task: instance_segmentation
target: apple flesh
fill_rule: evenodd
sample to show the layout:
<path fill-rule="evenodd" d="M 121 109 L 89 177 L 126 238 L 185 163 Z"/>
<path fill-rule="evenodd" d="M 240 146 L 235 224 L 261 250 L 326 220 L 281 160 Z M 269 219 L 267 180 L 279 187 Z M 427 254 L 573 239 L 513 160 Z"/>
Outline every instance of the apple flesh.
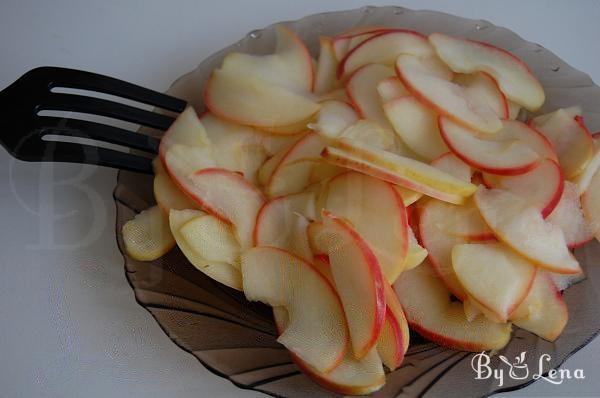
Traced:
<path fill-rule="evenodd" d="M 506 190 L 524 199 L 532 206 L 539 210 L 545 219 L 555 208 L 559 202 L 564 190 L 564 180 L 562 172 L 559 165 L 554 161 L 550 159 L 544 159 L 537 164 L 533 169 L 523 174 L 514 176 L 500 176 L 489 174 L 483 174 L 484 184 L 489 188 L 497 188 Z"/>
<path fill-rule="evenodd" d="M 320 95 L 332 91 L 335 87 L 337 83 L 337 79 L 336 74 L 338 65 L 338 61 L 336 58 L 333 43 L 333 39 L 326 37 L 319 37 L 320 48 L 319 57 L 317 62 L 314 89 L 315 94 Z"/>
<path fill-rule="evenodd" d="M 530 291 L 525 299 L 513 313 L 511 317 L 512 322 L 517 326 L 533 333 L 551 342 L 556 340 L 564 328 L 568 320 L 568 312 L 566 304 L 563 300 L 561 295 L 547 273 L 539 271 L 534 280 Z"/>
<path fill-rule="evenodd" d="M 377 84 L 377 91 L 383 103 L 405 96 L 410 95 L 410 93 L 402 83 L 398 77 L 395 76 L 384 79 Z"/>
<path fill-rule="evenodd" d="M 207 214 L 193 219 L 184 224 L 179 230 L 179 234 L 185 241 L 190 249 L 197 253 L 203 258 L 210 262 L 221 262 L 236 266 L 238 262 L 241 252 L 240 245 L 236 238 L 230 225 L 212 215 Z"/>
<path fill-rule="evenodd" d="M 501 322 L 506 322 L 509 316 L 525 298 L 529 291 L 536 273 L 536 268 L 526 260 L 501 243 L 484 243 L 482 244 L 463 244 L 454 246 L 452 250 L 452 265 L 458 279 L 470 297 L 496 315 Z"/>
<path fill-rule="evenodd" d="M 409 226 L 408 232 L 409 238 L 409 244 L 407 256 L 405 264 L 403 271 L 407 271 L 420 265 L 424 261 L 428 254 L 427 250 L 422 247 L 417 240 L 413 231 Z"/>
<path fill-rule="evenodd" d="M 348 342 L 348 334 L 342 306 L 333 286 L 309 263 L 284 250 L 270 247 L 253 247 L 242 254 L 241 265 L 244 294 L 249 301 L 260 301 L 274 307 L 283 306 L 289 315 L 289 321 L 277 340 L 297 356 L 320 372 L 326 373 L 334 369 L 344 357 Z"/>
<path fill-rule="evenodd" d="M 368 38 L 350 51 L 340 63 L 338 72 L 338 76 L 344 76 L 368 64 L 380 64 L 392 67 L 395 60 L 401 54 L 410 54 L 416 56 L 429 56 L 433 55 L 433 50 L 426 37 L 419 33 L 413 31 L 398 30 L 394 31 L 385 31 Z"/>
<path fill-rule="evenodd" d="M 515 139 L 498 140 L 495 135 L 492 139 L 480 135 L 474 130 L 462 126 L 444 117 L 439 117 L 439 128 L 443 139 L 454 154 L 472 167 L 490 173 L 504 175 L 515 175 L 522 174 L 534 168 L 539 160 L 539 155 L 523 142 Z M 503 124 L 503 129 L 511 129 L 528 128 L 520 122 L 505 120 Z M 513 134 L 500 132 L 501 136 Z"/>
<path fill-rule="evenodd" d="M 369 353 L 359 360 L 354 358 L 353 354 L 348 352 L 338 365 L 334 369 L 327 373 L 320 372 L 293 353 L 291 353 L 292 359 L 303 372 L 315 382 L 330 391 L 341 394 L 354 395 L 367 395 L 380 389 L 385 383 L 385 375 L 381 360 L 375 348 L 373 348 Z M 273 312 L 275 323 L 279 333 L 286 329 L 289 317 L 285 308 L 281 307 L 274 307 Z"/>
<path fill-rule="evenodd" d="M 321 108 L 318 113 L 316 123 L 309 124 L 309 128 L 328 138 L 333 139 L 338 138 L 344 130 L 358 121 L 360 119 L 351 105 L 344 101 L 336 100 L 328 100 L 321 103 Z"/>
<path fill-rule="evenodd" d="M 382 150 L 393 150 L 395 147 L 395 140 L 394 133 L 389 129 L 383 128 L 378 124 L 369 120 L 361 119 L 346 128 L 341 134 L 339 138 L 367 144 Z"/>
<path fill-rule="evenodd" d="M 458 38 L 439 33 L 434 33 L 429 36 L 429 40 L 439 57 L 456 73 L 466 73 L 485 72 L 494 78 L 500 88 L 507 98 L 531 111 L 535 111 L 541 107 L 545 100 L 545 96 L 543 88 L 537 79 L 531 72 L 525 63 L 515 56 L 507 51 L 489 44 L 475 41 Z"/>
<path fill-rule="evenodd" d="M 581 174 L 594 155 L 594 148 L 592 136 L 579 119 L 577 120 L 562 109 L 560 109 L 547 116 L 549 117 L 542 123 L 534 121 L 533 126 L 552 142 L 558 156 L 559 163 L 564 173 L 566 179 L 571 179 Z"/>
<path fill-rule="evenodd" d="M 404 187 L 442 200 L 454 203 L 461 203 L 475 191 L 476 187 L 468 182 L 462 181 L 427 164 L 389 152 L 380 150 L 360 143 L 341 140 L 332 146 L 326 147 L 322 154 L 326 160 L 339 166 L 349 168 Z"/>
<path fill-rule="evenodd" d="M 489 190 L 480 185 L 474 197 L 476 205 L 485 221 L 494 232 L 497 238 L 504 242 L 514 250 L 538 266 L 553 272 L 568 274 L 576 274 L 581 272 L 579 263 L 569 251 L 562 231 L 557 227 L 545 221 L 538 209 L 531 207 L 527 201 L 507 191 L 496 189 Z"/>
<path fill-rule="evenodd" d="M 211 142 L 203 125 L 192 107 L 188 106 L 176 119 L 162 137 L 159 148 L 159 155 L 164 164 L 164 162 L 167 150 L 171 148 L 174 144 L 182 145 L 188 147 L 203 147 L 210 146 Z"/>
<path fill-rule="evenodd" d="M 470 322 L 466 318 L 462 303 L 451 300 L 451 295 L 442 282 L 427 263 L 403 273 L 395 284 L 394 288 L 405 312 L 410 327 L 425 338 L 442 346 L 463 351 L 480 352 L 486 350 L 498 350 L 504 347 L 510 339 L 511 329 L 510 324 L 495 323 L 484 317 L 478 317 Z"/>
<path fill-rule="evenodd" d="M 600 171 L 597 171 L 594 175 L 589 186 L 581 197 L 581 203 L 585 218 L 596 239 L 600 241 Z"/>
<path fill-rule="evenodd" d="M 122 235 L 123 241 L 127 255 L 136 260 L 143 261 L 152 261 L 162 256 L 172 249 L 175 243 L 173 237 L 169 228 L 168 217 L 158 206 L 154 206 L 137 214 L 133 219 L 128 221 L 122 228 Z"/>
<path fill-rule="evenodd" d="M 549 215 L 546 220 L 550 223 L 558 227 L 562 230 L 569 249 L 580 247 L 594 238 L 593 232 L 584 216 L 576 184 L 566 181 L 564 182 L 564 190 L 556 208 Z"/>
<path fill-rule="evenodd" d="M 179 248 L 187 259 L 193 266 L 206 275 L 216 281 L 234 289 L 242 290 L 242 276 L 236 264 L 229 264 L 224 262 L 214 261 L 210 261 L 204 258 L 189 245 L 188 242 L 181 233 L 181 228 L 189 222 L 195 219 L 208 215 L 200 210 L 171 210 L 169 214 L 169 226 L 172 234 Z"/>
<path fill-rule="evenodd" d="M 374 64 L 369 64 L 363 66 L 354 72 L 348 79 L 346 86 L 346 90 L 350 100 L 359 113 L 361 117 L 375 122 L 385 128 L 390 125 L 382 109 L 382 101 L 377 90 L 378 83 L 388 78 L 395 76 L 393 69 L 384 65 Z"/>
<path fill-rule="evenodd" d="M 235 228 L 236 237 L 240 243 L 242 251 L 252 246 L 252 237 L 257 215 L 265 200 L 261 192 L 238 174 L 224 169 L 213 168 L 200 170 L 190 176 L 184 187 L 190 197 L 196 201 L 206 211 L 232 224 Z"/>
<path fill-rule="evenodd" d="M 408 324 L 404 312 L 395 292 L 391 286 L 385 283 L 386 311 L 386 316 L 377 343 L 377 351 L 383 363 L 390 371 L 394 371 L 402 364 L 406 352 L 409 346 L 409 342 L 410 336 Z"/>
<path fill-rule="evenodd" d="M 377 258 L 369 246 L 357 232 L 344 220 L 324 211 L 323 216 L 323 222 L 325 229 L 319 236 L 327 250 L 332 273 L 336 288 L 342 302 L 348 325 L 353 352 L 357 359 L 364 357 L 375 345 L 385 318 L 386 304 L 384 292 L 384 281 Z"/>
<path fill-rule="evenodd" d="M 197 207 L 196 203 L 186 196 L 171 179 L 162 165 L 161 159 L 157 157 L 153 162 L 153 165 L 155 173 L 153 184 L 154 197 L 158 205 L 165 214 L 169 213 L 170 209 L 182 210 L 183 209 L 193 209 Z"/>
<path fill-rule="evenodd" d="M 509 106 L 506 98 L 492 77 L 486 73 L 480 72 L 479 73 L 469 74 L 459 74 L 454 77 L 453 81 L 461 86 L 465 87 L 466 92 L 473 102 L 486 104 L 495 112 L 498 117 L 505 119 L 509 118 Z"/>
<path fill-rule="evenodd" d="M 457 84 L 440 77 L 427 68 L 419 58 L 408 55 L 400 55 L 396 61 L 396 72 L 403 83 L 414 96 L 440 114 L 481 132 L 490 134 L 498 131 L 503 127 L 500 119 L 488 105 L 475 102 L 468 94 L 464 88 Z"/>
<path fill-rule="evenodd" d="M 337 176 L 328 182 L 327 189 L 328 194 L 325 203 L 325 208 L 332 213 L 350 222 L 356 231 L 366 242 L 372 250 L 377 259 L 383 275 L 390 284 L 394 281 L 402 271 L 406 259 L 408 247 L 408 228 L 406 210 L 401 198 L 389 183 L 355 172 L 347 172 Z"/>
<path fill-rule="evenodd" d="M 411 96 L 403 96 L 387 102 L 383 106 L 384 111 L 394 130 L 401 139 L 410 149 L 423 158 L 429 161 L 449 151 L 440 134 L 437 122 L 437 114 L 422 104 L 415 98 Z"/>
<path fill-rule="evenodd" d="M 472 178 L 473 171 L 470 166 L 458 158 L 450 152 L 447 152 L 432 160 L 430 164 L 438 169 L 464 181 L 471 182 Z"/>

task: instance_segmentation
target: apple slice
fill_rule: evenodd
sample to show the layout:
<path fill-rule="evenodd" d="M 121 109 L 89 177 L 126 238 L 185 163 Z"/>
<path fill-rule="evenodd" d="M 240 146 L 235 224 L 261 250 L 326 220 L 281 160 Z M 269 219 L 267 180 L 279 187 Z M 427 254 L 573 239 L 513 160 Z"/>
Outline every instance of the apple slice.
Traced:
<path fill-rule="evenodd" d="M 382 273 L 388 282 L 393 283 L 404 267 L 408 248 L 407 223 L 406 210 L 401 198 L 390 184 L 366 175 L 354 172 L 347 172 L 333 178 L 328 182 L 325 208 L 332 213 L 350 222 L 355 230 L 367 243 L 377 258 Z"/>
<path fill-rule="evenodd" d="M 323 216 L 325 231 L 318 236 L 321 241 L 319 245 L 327 247 L 331 270 L 336 287 L 341 299 L 348 324 L 351 342 L 354 354 L 357 359 L 364 357 L 375 345 L 385 318 L 386 304 L 384 292 L 384 283 L 379 264 L 375 255 L 369 246 L 348 223 L 324 210 Z"/>
<path fill-rule="evenodd" d="M 122 228 L 122 235 L 123 241 L 127 255 L 136 260 L 143 261 L 151 261 L 161 257 L 173 248 L 175 242 L 169 228 L 168 218 L 157 205 L 137 214 L 133 219 L 128 221 Z"/>
<path fill-rule="evenodd" d="M 439 33 L 434 33 L 429 36 L 429 40 L 440 58 L 455 72 L 460 73 L 486 72 L 493 77 L 506 97 L 533 112 L 541 107 L 545 100 L 545 94 L 542 86 L 524 62 L 506 50 L 485 43 L 458 38 Z"/>
<path fill-rule="evenodd" d="M 385 79 L 381 81 L 377 84 L 377 90 L 383 103 L 385 103 L 400 97 L 410 95 L 410 93 L 402 83 L 398 77 L 394 76 Z"/>
<path fill-rule="evenodd" d="M 496 189 L 488 190 L 481 185 L 474 196 L 476 205 L 485 221 L 499 239 L 536 265 L 554 272 L 566 274 L 575 274 L 581 272 L 580 265 L 569 251 L 562 231 L 557 227 L 549 223 L 545 222 L 539 210 L 530 206 L 527 201 L 507 191 Z"/>
<path fill-rule="evenodd" d="M 430 264 L 452 294 L 462 301 L 468 296 L 462 285 L 458 279 L 452 265 L 451 253 L 454 246 L 460 244 L 468 243 L 470 241 L 466 237 L 450 233 L 446 230 L 453 227 L 453 221 L 462 219 L 455 216 L 455 212 L 461 207 L 448 204 L 435 200 L 429 200 L 420 208 L 418 222 L 418 228 L 422 244 L 427 251 Z"/>
<path fill-rule="evenodd" d="M 367 174 L 372 176 L 436 198 L 454 203 L 461 203 L 475 191 L 476 187 L 469 183 L 465 182 L 424 163 L 386 151 L 381 150 L 356 142 L 351 142 L 344 140 L 334 143 L 335 147 L 326 147 L 322 154 L 325 159 L 334 164 Z"/>
<path fill-rule="evenodd" d="M 487 104 L 500 118 L 510 118 L 508 101 L 504 95 L 493 78 L 485 72 L 479 72 L 472 74 L 459 74 L 454 77 L 454 82 L 464 87 L 465 87 L 467 95 L 475 102 Z"/>
<path fill-rule="evenodd" d="M 557 290 L 561 292 L 574 285 L 586 279 L 586 275 L 582 272 L 578 274 L 559 274 L 545 271 L 553 282 Z"/>
<path fill-rule="evenodd" d="M 186 242 L 189 248 L 208 261 L 222 262 L 237 266 L 241 252 L 240 245 L 236 238 L 230 225 L 214 216 L 208 214 L 203 216 L 197 217 L 187 222 L 179 229 L 179 233 Z"/>
<path fill-rule="evenodd" d="M 564 190 L 557 206 L 547 218 L 548 222 L 560 228 L 563 232 L 568 247 L 572 249 L 580 247 L 594 238 L 594 234 L 584 216 L 576 184 L 566 181 L 564 183 Z"/>
<path fill-rule="evenodd" d="M 533 169 L 523 174 L 514 176 L 500 176 L 489 174 L 484 174 L 483 177 L 486 187 L 506 190 L 524 199 L 532 206 L 539 210 L 545 218 L 554 210 L 563 194 L 564 184 L 564 180 L 561 169 L 555 161 L 548 159 L 544 159 L 537 164 Z"/>
<path fill-rule="evenodd" d="M 347 171 L 346 169 L 336 166 L 326 162 L 322 159 L 319 159 L 313 163 L 311 171 L 308 180 L 310 185 L 314 185 L 320 183 L 325 182 L 334 177 Z"/>
<path fill-rule="evenodd" d="M 452 260 L 453 268 L 459 281 L 471 298 L 475 300 L 497 316 L 502 322 L 506 322 L 509 316 L 526 297 L 531 286 L 536 273 L 536 267 L 501 243 L 486 243 L 482 244 L 463 244 L 454 246 L 452 250 Z"/>
<path fill-rule="evenodd" d="M 355 47 L 361 43 L 365 40 L 386 29 L 374 28 L 370 27 L 368 28 L 360 28 L 354 31 L 350 32 L 340 35 L 336 36 L 333 40 L 333 46 L 335 55 L 337 60 L 341 61 L 350 50 Z"/>
<path fill-rule="evenodd" d="M 155 175 L 153 183 L 153 187 L 154 197 L 158 205 L 165 214 L 169 213 L 170 209 L 182 210 L 183 209 L 193 209 L 197 207 L 196 203 L 186 196 L 171 179 L 163 167 L 159 157 L 157 157 L 153 162 L 153 166 L 155 171 Z"/>
<path fill-rule="evenodd" d="M 495 133 L 503 127 L 499 118 L 487 104 L 477 102 L 469 96 L 465 89 L 457 84 L 446 80 L 432 72 L 419 58 L 408 55 L 400 55 L 396 62 L 396 72 L 403 83 L 414 96 L 431 107 L 440 114 L 450 118 L 469 127 L 484 133 Z"/>
<path fill-rule="evenodd" d="M 208 109 L 217 116 L 243 124 L 259 127 L 270 127 L 285 126 L 304 121 L 317 112 L 320 105 L 307 97 L 293 92 L 285 88 L 260 79 L 254 78 L 232 71 L 218 69 L 213 71 L 207 83 L 204 95 L 204 102 Z"/>
<path fill-rule="evenodd" d="M 439 128 L 443 139 L 454 154 L 466 163 L 475 168 L 490 173 L 504 175 L 515 175 L 522 174 L 534 168 L 539 160 L 539 155 L 523 142 L 517 139 L 497 139 L 479 135 L 477 131 L 466 128 L 444 117 L 439 117 Z M 527 128 L 524 124 L 514 121 L 504 120 L 502 129 L 514 129 Z M 499 134 L 504 137 L 513 134 L 500 132 Z"/>
<path fill-rule="evenodd" d="M 555 340 L 562 332 L 568 320 L 568 313 L 567 306 L 558 290 L 547 273 L 539 271 L 534 280 L 530 291 L 526 298 L 512 314 L 511 319 L 516 326 L 531 332 L 551 342 Z"/>
<path fill-rule="evenodd" d="M 394 133 L 390 130 L 382 127 L 373 121 L 361 119 L 349 126 L 340 134 L 339 138 L 343 138 L 349 140 L 364 143 L 383 150 L 392 150 L 395 146 L 395 140 Z"/>
<path fill-rule="evenodd" d="M 597 171 L 594 175 L 589 186 L 581 197 L 581 202 L 584 215 L 588 223 L 589 227 L 593 232 L 597 240 L 600 240 L 600 171 Z"/>
<path fill-rule="evenodd" d="M 407 256 L 405 264 L 403 271 L 409 270 L 419 265 L 424 261 L 428 254 L 427 250 L 422 247 L 418 242 L 412 229 L 409 227 L 408 231 L 409 239 L 409 243 Z"/>
<path fill-rule="evenodd" d="M 193 108 L 189 105 L 176 119 L 162 137 L 159 148 L 159 155 L 164 164 L 166 152 L 175 144 L 183 145 L 189 147 L 205 147 L 211 144 L 204 127 Z"/>
<path fill-rule="evenodd" d="M 301 192 L 303 193 L 293 194 L 276 198 L 264 204 L 257 216 L 256 225 L 254 231 L 254 246 L 270 246 L 282 248 L 288 248 L 289 242 L 295 222 L 299 215 L 313 220 L 316 218 L 315 205 L 316 194 L 312 192 Z"/>
<path fill-rule="evenodd" d="M 355 123 L 359 119 L 358 116 L 351 105 L 346 102 L 337 100 L 329 100 L 321 102 L 321 108 L 319 112 L 315 123 L 309 124 L 309 128 L 323 135 L 328 138 L 335 139 L 348 127 Z"/>
<path fill-rule="evenodd" d="M 479 317 L 469 322 L 465 316 L 462 303 L 451 300 L 451 294 L 427 263 L 402 274 L 394 286 L 396 292 L 404 310 L 410 327 L 425 338 L 445 347 L 465 351 L 480 352 L 486 350 L 499 350 L 507 344 L 510 338 L 511 330 L 510 324 L 501 324 L 492 322 L 483 317 Z"/>
<path fill-rule="evenodd" d="M 385 114 L 396 132 L 402 140 L 410 149 L 423 158 L 429 161 L 448 151 L 447 147 L 440 135 L 437 122 L 437 115 L 431 110 L 423 105 L 412 96 L 404 96 L 385 103 L 383 107 Z"/>
<path fill-rule="evenodd" d="M 544 124 L 548 121 L 553 117 L 556 116 L 557 111 L 553 111 L 555 112 L 551 112 L 533 117 L 530 122 L 530 124 L 535 125 L 540 125 Z M 583 112 L 582 108 L 577 105 L 564 108 L 560 108 L 568 117 L 573 118 L 578 116 L 582 116 Z"/>
<path fill-rule="evenodd" d="M 377 351 L 382 361 L 387 368 L 393 371 L 401 365 L 409 345 L 410 334 L 408 324 L 404 312 L 393 288 L 387 283 L 385 283 L 386 311 L 386 316 L 377 343 Z"/>
<path fill-rule="evenodd" d="M 559 162 L 564 173 L 566 179 L 571 179 L 581 174 L 593 156 L 594 152 L 593 138 L 580 119 L 577 120 L 569 115 L 565 110 L 559 109 L 551 114 L 545 122 L 533 124 L 539 131 L 551 141 L 557 153 Z"/>
<path fill-rule="evenodd" d="M 333 39 L 326 37 L 319 37 L 320 48 L 319 57 L 317 62 L 314 89 L 315 94 L 320 95 L 332 91 L 335 87 L 337 83 L 336 73 L 338 65 L 338 61 L 336 58 L 333 45 Z"/>
<path fill-rule="evenodd" d="M 262 193 L 238 174 L 224 169 L 213 168 L 201 170 L 191 175 L 184 188 L 190 197 L 196 201 L 201 207 L 210 213 L 232 224 L 235 228 L 235 233 L 243 251 L 252 246 L 252 237 L 257 215 L 264 202 Z"/>
<path fill-rule="evenodd" d="M 195 219 L 208 215 L 200 210 L 171 210 L 169 214 L 169 226 L 177 245 L 184 255 L 192 265 L 200 271 L 216 281 L 237 290 L 242 290 L 242 276 L 239 269 L 234 265 L 223 262 L 215 261 L 210 261 L 204 258 L 190 246 L 188 242 L 181 233 L 181 228 L 189 222 Z"/>
<path fill-rule="evenodd" d="M 276 45 L 275 53 L 267 55 L 255 55 L 236 52 L 229 53 L 224 59 L 221 70 L 248 77 L 252 79 L 259 79 L 278 86 L 287 88 L 295 92 L 312 92 L 314 81 L 314 73 L 311 55 L 301 39 L 294 34 L 291 30 L 281 24 L 275 27 Z"/>
<path fill-rule="evenodd" d="M 408 54 L 416 56 L 429 56 L 433 55 L 433 50 L 426 37 L 421 34 L 414 31 L 404 30 L 397 30 L 393 31 L 384 31 L 368 38 L 348 52 L 344 58 L 340 63 L 338 71 L 338 76 L 344 76 L 368 64 L 380 64 L 392 67 L 395 60 L 401 54 Z"/>
<path fill-rule="evenodd" d="M 355 359 L 352 353 L 347 353 L 340 363 L 331 371 L 327 373 L 319 372 L 296 355 L 290 352 L 291 358 L 302 371 L 315 382 L 330 391 L 341 394 L 358 395 L 367 395 L 380 389 L 385 383 L 385 375 L 380 358 L 375 348 L 374 348 L 360 360 Z M 282 307 L 273 307 L 273 314 L 276 326 L 280 334 L 285 330 L 289 321 L 289 316 L 287 310 Z"/>
<path fill-rule="evenodd" d="M 289 322 L 277 340 L 297 356 L 320 372 L 326 373 L 334 369 L 344 357 L 348 342 L 348 334 L 342 306 L 333 286 L 310 264 L 285 250 L 268 247 L 255 247 L 242 254 L 241 266 L 244 292 L 248 300 L 263 302 L 274 307 L 284 306 L 289 315 Z"/>
<path fill-rule="evenodd" d="M 515 120 L 518 118 L 521 111 L 521 106 L 513 101 L 507 100 L 508 108 L 508 119 Z"/>
<path fill-rule="evenodd" d="M 441 170 L 462 180 L 467 182 L 471 182 L 473 173 L 473 171 L 470 166 L 458 158 L 450 152 L 446 152 L 438 157 L 431 161 L 431 165 Z"/>
<path fill-rule="evenodd" d="M 595 138 L 595 149 L 593 157 L 582 172 L 572 180 L 577 184 L 577 190 L 579 195 L 583 194 L 588 188 L 591 183 L 593 177 L 598 170 L 600 170 L 600 140 Z"/>
<path fill-rule="evenodd" d="M 393 187 L 400 196 L 406 208 L 411 205 L 420 199 L 423 195 L 422 193 L 408 189 L 398 185 L 392 185 Z"/>
<path fill-rule="evenodd" d="M 386 128 L 389 124 L 382 108 L 382 102 L 377 90 L 378 83 L 386 79 L 395 75 L 393 69 L 389 67 L 377 64 L 368 64 L 355 71 L 348 79 L 346 86 L 347 95 L 352 103 L 359 113 L 362 118 L 368 119 L 373 121 Z"/>

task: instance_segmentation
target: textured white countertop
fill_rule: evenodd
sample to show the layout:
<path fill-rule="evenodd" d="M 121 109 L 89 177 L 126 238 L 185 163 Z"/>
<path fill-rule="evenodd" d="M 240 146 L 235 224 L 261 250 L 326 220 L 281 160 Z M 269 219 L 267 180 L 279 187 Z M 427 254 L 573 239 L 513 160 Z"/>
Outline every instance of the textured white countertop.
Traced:
<path fill-rule="evenodd" d="M 259 396 L 254 392 L 244 391 L 205 370 L 197 360 L 174 345 L 150 316 L 135 300 L 125 277 L 114 235 L 115 208 L 111 195 L 117 173 L 112 170 L 74 165 L 44 165 L 17 162 L 0 149 L 0 276 L 0 397 L 23 397 L 208 397 Z M 0 89 L 5 87 L 30 68 L 43 65 L 69 66 L 98 72 L 164 91 L 175 78 L 194 68 L 204 57 L 244 36 L 249 31 L 277 21 L 295 19 L 318 12 L 359 7 L 366 4 L 360 1 L 308 0 L 292 2 L 272 0 L 161 1 L 157 0 L 52 1 L 3 0 L 0 5 Z M 526 39 L 546 46 L 573 66 L 600 82 L 600 3 L 596 1 L 430 1 L 396 1 L 407 8 L 439 10 L 471 18 L 483 18 L 513 30 Z M 598 396 L 600 343 L 597 339 L 566 362 L 566 369 L 584 368 L 586 378 L 554 386 L 543 381 L 505 396 Z"/>

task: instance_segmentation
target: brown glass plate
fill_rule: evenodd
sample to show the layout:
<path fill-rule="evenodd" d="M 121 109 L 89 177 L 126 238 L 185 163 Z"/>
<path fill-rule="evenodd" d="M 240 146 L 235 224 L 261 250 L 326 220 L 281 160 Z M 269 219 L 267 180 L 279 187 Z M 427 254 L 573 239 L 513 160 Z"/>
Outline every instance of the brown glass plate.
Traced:
<path fill-rule="evenodd" d="M 276 334 L 269 307 L 245 301 L 243 294 L 216 283 L 189 264 L 177 248 L 154 262 L 136 262 L 124 254 L 120 227 L 138 212 L 154 204 L 152 192 L 152 177 L 121 171 L 114 194 L 117 210 L 116 234 L 125 262 L 126 275 L 134 290 L 137 301 L 148 310 L 171 339 L 182 348 L 195 356 L 212 372 L 228 379 L 240 388 L 256 390 L 273 396 L 292 397 L 330 397 L 335 395 L 318 387 L 298 370 L 283 347 L 276 342 Z M 318 36 L 333 35 L 356 26 L 380 25 L 418 30 L 423 33 L 440 32 L 488 42 L 512 52 L 524 60 L 539 78 L 546 90 L 547 101 L 542 111 L 578 104 L 583 107 L 585 121 L 593 131 L 600 130 L 600 90 L 587 75 L 574 69 L 542 46 L 525 41 L 513 32 L 481 20 L 472 20 L 432 11 L 414 11 L 396 7 L 366 7 L 360 9 L 312 15 L 294 22 L 286 22 L 305 42 L 314 56 L 318 54 Z M 472 354 L 439 347 L 413 335 L 410 348 L 402 367 L 388 375 L 386 385 L 374 397 L 417 396 L 444 397 L 476 397 L 521 388 L 533 382 L 531 375 L 523 380 L 507 380 L 501 389 L 493 379 L 477 380 L 471 366 Z M 600 244 L 596 240 L 575 252 L 588 277 L 564 293 L 568 305 L 570 319 L 563 333 L 557 341 L 550 343 L 524 330 L 516 329 L 510 342 L 500 353 L 511 359 L 526 350 L 526 362 L 531 369 L 537 369 L 540 355 L 547 352 L 552 358 L 545 369 L 555 368 L 593 339 L 600 329 L 600 302 L 597 285 L 600 281 Z M 210 71 L 220 64 L 225 54 L 233 50 L 259 54 L 271 52 L 274 47 L 274 30 L 272 26 L 250 33 L 242 40 L 209 57 L 193 71 L 175 81 L 168 92 L 189 101 L 200 113 L 203 109 L 202 88 Z M 499 358 L 493 357 L 491 367 L 499 367 Z"/>

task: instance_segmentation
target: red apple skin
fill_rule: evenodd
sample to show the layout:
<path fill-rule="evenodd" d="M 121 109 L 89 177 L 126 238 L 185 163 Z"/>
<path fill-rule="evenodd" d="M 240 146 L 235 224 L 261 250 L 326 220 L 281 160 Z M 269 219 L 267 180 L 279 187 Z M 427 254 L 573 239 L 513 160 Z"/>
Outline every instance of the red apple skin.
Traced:
<path fill-rule="evenodd" d="M 491 168 L 483 164 L 481 164 L 463 155 L 456 146 L 454 146 L 450 139 L 448 139 L 444 129 L 443 116 L 441 114 L 438 118 L 438 127 L 443 140 L 454 155 L 467 164 L 474 168 L 479 169 L 492 174 L 511 176 L 523 174 L 535 168 L 539 162 L 532 162 L 519 167 L 495 169 L 497 168 Z M 449 117 L 453 121 L 455 120 Z"/>
<path fill-rule="evenodd" d="M 207 168 L 198 171 L 193 174 L 198 175 L 205 175 L 213 173 L 224 174 L 228 175 L 232 179 L 242 184 L 246 185 L 248 189 L 254 191 L 263 198 L 262 192 L 249 182 L 240 174 L 226 169 L 218 168 Z M 203 209 L 226 223 L 231 225 L 232 221 L 227 218 L 209 205 L 196 195 L 191 192 L 182 184 L 181 184 L 174 178 L 177 183 L 184 192 Z"/>
<path fill-rule="evenodd" d="M 360 352 L 356 352 L 355 354 L 359 359 L 366 354 L 376 343 L 385 317 L 386 309 L 386 303 L 384 287 L 384 282 L 379 265 L 378 261 L 371 249 L 355 230 L 349 226 L 347 222 L 325 210 L 323 210 L 322 216 L 329 218 L 336 224 L 345 230 L 360 249 L 366 259 L 371 277 L 374 282 L 374 300 L 376 305 L 370 340 L 364 344 Z"/>
<path fill-rule="evenodd" d="M 394 32 L 402 32 L 415 35 L 427 40 L 427 37 L 424 35 L 415 31 L 403 29 L 383 29 L 376 32 L 370 32 L 375 33 L 373 36 L 367 39 L 349 51 L 340 62 L 338 65 L 337 76 L 339 80 L 344 74 L 345 70 L 345 64 L 350 55 L 354 53 L 358 48 L 372 40 L 386 34 Z"/>
<path fill-rule="evenodd" d="M 422 327 L 414 322 L 408 321 L 410 328 L 426 339 L 441 346 L 461 351 L 478 352 L 485 351 L 489 350 L 489 348 L 478 344 L 465 342 L 447 337 L 436 333 Z"/>

